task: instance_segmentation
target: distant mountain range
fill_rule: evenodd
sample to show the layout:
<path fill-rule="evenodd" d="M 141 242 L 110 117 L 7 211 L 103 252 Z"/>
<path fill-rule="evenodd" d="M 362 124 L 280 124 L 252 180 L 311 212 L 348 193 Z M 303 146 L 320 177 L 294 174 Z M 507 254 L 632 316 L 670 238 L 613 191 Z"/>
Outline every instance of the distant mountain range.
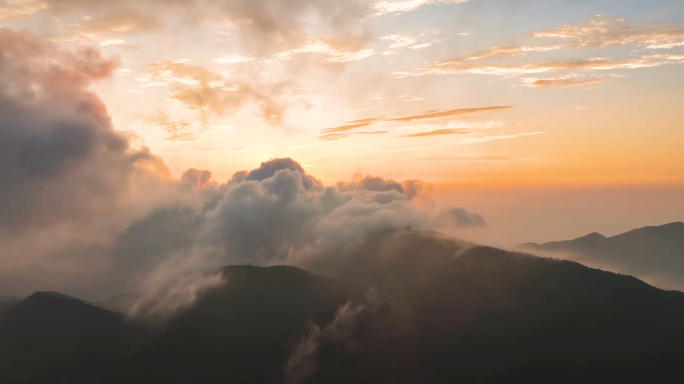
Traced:
<path fill-rule="evenodd" d="M 684 223 L 678 222 L 660 226 L 637 229 L 623 234 L 608 238 L 598 233 L 593 233 L 574 240 L 553 242 L 542 244 L 530 243 L 521 245 L 519 249 L 544 256 L 553 256 L 572 259 L 587 264 L 639 277 L 661 287 L 671 289 L 684 289 Z"/>
<path fill-rule="evenodd" d="M 634 278 L 589 268 L 574 262 L 549 259 L 474 245 L 432 232 L 404 231 L 380 236 L 337 258 L 335 263 L 309 266 L 337 278 L 331 279 L 292 267 L 228 267 L 221 270 L 227 284 L 206 293 L 190 308 L 155 326 L 60 294 L 40 292 L 0 313 L 0 383 L 287 383 L 479 383 L 526 382 L 531 383 L 682 382 L 684 375 L 684 293 L 659 290 Z"/>

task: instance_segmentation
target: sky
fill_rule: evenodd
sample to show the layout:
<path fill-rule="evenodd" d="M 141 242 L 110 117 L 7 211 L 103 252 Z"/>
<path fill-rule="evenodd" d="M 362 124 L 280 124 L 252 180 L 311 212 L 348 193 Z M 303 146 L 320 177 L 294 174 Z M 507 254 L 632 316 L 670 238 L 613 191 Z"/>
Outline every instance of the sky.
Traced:
<path fill-rule="evenodd" d="M 183 182 L 222 191 L 242 179 L 235 172 L 262 169 L 269 159 L 292 158 L 305 174 L 315 176 L 315 185 L 334 186 L 339 193 L 385 192 L 364 181 L 365 174 L 381 178 L 383 184 L 393 181 L 412 207 L 422 205 L 427 210 L 466 208 L 469 222 L 446 231 L 466 239 L 499 246 L 573 238 L 598 230 L 609 236 L 638 227 L 684 220 L 684 108 L 684 3 L 677 0 L 225 0 L 124 0 L 113 2 L 90 0 L 5 0 L 0 3 L 3 96 L 6 103 L 4 161 L 0 174 L 6 196 L 0 240 L 20 255 L 42 255 L 37 260 L 67 259 L 56 264 L 63 270 L 104 270 L 111 267 L 111 251 L 140 219 L 165 207 L 189 207 L 204 214 L 214 208 L 215 199 L 179 191 Z M 0 261 L 13 275 L 33 264 L 11 260 Z M 64 247 L 48 247 L 57 235 Z M 47 122 L 53 125 L 44 131 L 35 128 Z M 75 254 L 107 256 L 79 259 Z"/>
<path fill-rule="evenodd" d="M 91 45 L 121 62 L 113 77 L 93 86 L 106 104 L 117 129 L 134 132 L 143 144 L 162 157 L 176 178 L 189 167 L 210 169 L 218 180 L 227 180 L 235 171 L 250 168 L 269 158 L 291 157 L 310 168 L 326 183 L 349 178 L 355 171 L 390 177 L 423 178 L 435 183 L 534 184 L 673 184 L 682 182 L 682 109 L 677 107 L 684 93 L 684 5 L 677 1 L 633 1 L 435 0 L 373 1 L 348 0 L 232 1 L 153 0 L 106 5 L 95 1 L 45 1 L 9 0 L 0 14 L 6 27 L 31 31 L 68 47 Z"/>

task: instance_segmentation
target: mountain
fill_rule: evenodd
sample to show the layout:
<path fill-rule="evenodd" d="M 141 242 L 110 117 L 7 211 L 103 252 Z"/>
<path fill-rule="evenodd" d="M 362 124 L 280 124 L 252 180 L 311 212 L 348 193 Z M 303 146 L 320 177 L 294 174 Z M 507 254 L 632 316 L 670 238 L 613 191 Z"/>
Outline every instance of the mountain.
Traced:
<path fill-rule="evenodd" d="M 140 296 L 131 293 L 117 296 L 100 302 L 94 303 L 96 306 L 112 311 L 124 314 L 126 314 L 130 308 Z"/>
<path fill-rule="evenodd" d="M 226 284 L 204 294 L 192 307 L 170 318 L 165 324 L 140 336 L 145 345 L 117 349 L 114 342 L 98 342 L 100 359 L 77 361 L 85 355 L 73 355 L 72 364 L 25 382 L 116 383 L 387 383 L 506 382 L 553 383 L 656 382 L 680 382 L 684 377 L 684 293 L 659 290 L 633 277 L 592 269 L 574 262 L 550 259 L 474 245 L 432 232 L 402 231 L 375 236 L 366 242 L 308 263 L 308 268 L 336 277 L 332 279 L 292 267 L 229 267 L 222 270 Z M 78 351 L 92 351 L 91 340 L 109 337 L 126 322 L 121 315 L 62 297 L 42 297 L 55 307 L 40 305 L 41 311 L 32 314 L 21 306 L 36 299 L 32 297 L 0 316 L 21 316 L 21 323 L 51 324 L 46 330 L 14 322 L 9 333 L 6 322 L 0 321 L 0 334 L 13 333 L 18 341 L 8 351 L 26 344 L 25 353 L 42 356 L 75 340 L 87 344 Z M 57 319 L 82 311 L 90 315 L 71 318 L 78 326 Z M 20 341 L 38 338 L 41 342 Z"/>
<path fill-rule="evenodd" d="M 521 249 L 546 256 L 553 256 L 557 255 L 563 258 L 570 257 L 580 262 L 591 263 L 603 268 L 610 269 L 648 279 L 654 283 L 665 288 L 684 289 L 684 223 L 678 222 L 661 226 L 640 228 L 614 237 L 608 237 L 595 233 L 570 241 L 561 241 L 542 244 L 531 243 L 520 245 Z"/>
<path fill-rule="evenodd" d="M 103 361 L 110 361 L 132 351 L 139 342 L 145 339 L 147 327 L 140 327 L 129 323 L 124 316 L 93 306 L 74 298 L 54 292 L 38 292 L 0 314 L 0 359 L 3 363 L 3 367 L 0 371 L 0 382 L 21 382 L 48 371 L 64 369 L 72 365 L 92 364 L 93 369 Z"/>
<path fill-rule="evenodd" d="M 0 297 L 0 312 L 7 310 L 15 306 L 20 303 L 23 299 L 18 297 L 10 296 L 2 296 L 4 297 Z"/>

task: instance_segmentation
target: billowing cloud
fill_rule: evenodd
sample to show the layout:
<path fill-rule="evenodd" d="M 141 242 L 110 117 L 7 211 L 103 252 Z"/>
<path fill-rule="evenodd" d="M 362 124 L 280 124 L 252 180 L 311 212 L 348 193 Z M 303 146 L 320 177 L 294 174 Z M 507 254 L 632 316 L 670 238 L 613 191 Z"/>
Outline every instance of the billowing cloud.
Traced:
<path fill-rule="evenodd" d="M 209 183 L 211 176 L 205 172 L 193 171 L 184 176 L 184 184 L 201 193 L 200 206 L 180 211 L 176 205 L 155 212 L 131 226 L 136 229 L 127 239 L 125 251 L 116 253 L 137 263 L 131 270 L 146 276 L 140 289 L 148 291 L 147 297 L 167 296 L 169 282 L 187 277 L 189 272 L 196 272 L 230 264 L 270 265 L 279 264 L 299 265 L 320 259 L 330 252 L 356 246 L 374 234 L 401 229 L 410 226 L 417 228 L 459 228 L 485 225 L 483 218 L 457 208 L 434 209 L 429 203 L 429 187 L 419 180 L 395 181 L 369 176 L 356 175 L 351 182 L 326 186 L 305 172 L 299 164 L 290 159 L 275 159 L 264 163 L 256 170 L 239 172 L 226 184 Z M 148 233 L 144 228 L 158 228 L 152 223 L 165 222 L 159 229 Z M 174 236 L 174 242 L 168 242 L 167 236 Z M 134 247 L 135 241 L 139 242 L 140 249 Z"/>
<path fill-rule="evenodd" d="M 387 180 L 379 177 L 375 177 L 368 175 L 364 177 L 361 173 L 356 173 L 351 182 L 338 182 L 335 186 L 340 192 L 363 191 L 383 192 L 396 191 L 405 195 L 410 201 L 423 192 L 429 191 L 429 186 L 425 186 L 421 180 L 407 180 L 400 183 L 393 180 Z"/>
<path fill-rule="evenodd" d="M 102 252 L 123 229 L 141 213 L 148 212 L 155 203 L 165 201 L 160 192 L 171 178 L 164 164 L 146 148 L 132 148 L 129 135 L 115 131 L 102 101 L 88 89 L 92 82 L 110 77 L 118 62 L 103 58 L 96 49 L 84 48 L 73 51 L 61 51 L 55 45 L 25 33 L 0 30 L 0 43 L 0 170 L 0 244 L 5 251 L 0 258 L 0 268 L 9 273 L 16 273 L 31 277 L 38 267 L 60 269 L 78 277 L 73 279 L 74 284 L 81 283 L 86 269 L 90 279 L 109 265 Z"/>

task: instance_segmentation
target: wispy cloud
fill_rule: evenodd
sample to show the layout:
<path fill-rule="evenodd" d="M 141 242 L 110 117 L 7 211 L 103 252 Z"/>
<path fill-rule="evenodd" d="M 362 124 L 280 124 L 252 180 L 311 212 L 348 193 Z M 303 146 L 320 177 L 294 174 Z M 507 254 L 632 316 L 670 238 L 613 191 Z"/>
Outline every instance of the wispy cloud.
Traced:
<path fill-rule="evenodd" d="M 446 135 L 465 134 L 473 133 L 466 129 L 440 129 L 437 130 L 406 135 L 405 137 L 413 137 L 411 138 L 420 137 L 442 136 Z"/>
<path fill-rule="evenodd" d="M 554 61 L 538 64 L 483 64 L 470 62 L 466 59 L 450 60 L 433 63 L 428 63 L 409 72 L 394 72 L 400 76 L 419 76 L 431 74 L 448 74 L 467 73 L 506 76 L 513 76 L 529 74 L 551 73 L 565 71 L 581 71 L 627 69 L 649 68 L 684 62 L 684 55 L 650 55 L 638 58 L 630 59 L 597 58 L 581 59 L 574 59 L 559 61 Z"/>
<path fill-rule="evenodd" d="M 413 160 L 422 161 L 472 161 L 476 162 L 483 161 L 509 161 L 532 160 L 530 159 L 518 159 L 509 157 L 501 156 L 458 156 L 440 155 L 435 156 L 419 157 L 413 159 Z"/>
<path fill-rule="evenodd" d="M 528 133 L 523 133 L 508 135 L 501 135 L 487 136 L 476 138 L 469 138 L 463 139 L 458 141 L 459 144 L 470 144 L 487 142 L 491 141 L 509 139 L 527 136 L 530 136 L 544 134 L 547 132 L 530 132 Z"/>
<path fill-rule="evenodd" d="M 441 112 L 433 112 L 424 114 L 405 117 L 400 118 L 388 119 L 388 121 L 403 122 L 409 122 L 417 120 L 437 119 L 442 118 L 454 117 L 455 116 L 469 114 L 485 112 L 491 112 L 510 109 L 514 107 L 510 106 L 496 106 L 494 107 L 477 108 L 461 109 L 455 109 L 447 111 Z"/>
<path fill-rule="evenodd" d="M 559 77 L 557 78 L 536 78 L 524 79 L 521 86 L 533 88 L 564 88 L 582 86 L 598 84 L 607 81 L 604 79 L 592 79 L 584 80 L 573 78 Z"/>
<path fill-rule="evenodd" d="M 12 20 L 28 16 L 48 8 L 47 4 L 41 1 L 33 0 L 15 0 L 13 1 L 7 1 L 4 6 L 0 6 L 0 20 Z"/>
<path fill-rule="evenodd" d="M 335 141 L 354 136 L 361 135 L 378 135 L 390 133 L 387 131 L 370 131 L 368 132 L 363 132 L 341 133 L 334 133 L 322 135 L 318 139 L 322 141 Z"/>
<path fill-rule="evenodd" d="M 371 56 L 375 54 L 374 49 L 346 50 L 341 49 L 328 42 L 321 40 L 314 40 L 306 43 L 300 47 L 280 52 L 263 61 L 265 63 L 274 63 L 289 60 L 300 54 L 322 54 L 330 57 L 321 61 L 331 63 L 340 63 L 361 60 Z"/>
<path fill-rule="evenodd" d="M 535 39 L 557 40 L 553 44 L 494 47 L 468 56 L 435 62 L 429 62 L 408 71 L 398 71 L 393 74 L 400 76 L 418 76 L 432 74 L 448 74 L 467 73 L 506 76 L 515 76 L 528 74 L 549 73 L 565 71 L 587 71 L 648 68 L 684 62 L 681 55 L 652 54 L 639 57 L 597 57 L 577 59 L 544 59 L 539 56 L 554 51 L 598 48 L 620 45 L 630 45 L 645 49 L 654 49 L 663 50 L 684 46 L 684 30 L 672 27 L 651 27 L 635 28 L 628 26 L 625 20 L 619 18 L 599 16 L 576 26 L 567 25 L 554 29 L 538 32 L 530 36 Z"/>
<path fill-rule="evenodd" d="M 432 110 L 423 114 L 397 118 L 376 117 L 353 121 L 341 126 L 322 130 L 319 139 L 327 141 L 334 140 L 338 140 L 352 136 L 348 132 L 358 128 L 366 127 L 376 123 L 385 122 L 407 123 L 412 121 L 435 120 L 453 117 L 457 116 L 505 110 L 513 108 L 512 106 L 498 106 L 492 107 L 457 109 L 446 111 Z M 501 127 L 504 123 L 496 122 L 485 122 L 467 123 L 454 120 L 447 125 L 435 124 L 403 127 L 397 130 L 405 133 L 405 137 L 421 137 L 442 135 L 463 134 L 475 129 L 488 129 Z M 379 133 L 386 133 L 386 131 L 375 131 Z"/>
<path fill-rule="evenodd" d="M 278 97 L 283 88 L 283 84 L 279 83 L 268 85 L 261 84 L 257 85 L 227 78 L 222 72 L 216 71 L 184 61 L 178 61 L 155 62 L 145 66 L 145 74 L 138 77 L 138 82 L 142 88 L 158 86 L 171 86 L 170 100 L 176 101 L 190 110 L 199 111 L 204 125 L 208 122 L 208 113 L 222 116 L 228 114 L 233 114 L 248 103 L 255 104 L 260 110 L 262 118 L 272 125 L 277 125 L 282 123 L 286 107 Z"/>
<path fill-rule="evenodd" d="M 237 54 L 231 54 L 229 55 L 225 55 L 220 57 L 213 60 L 211 60 L 215 63 L 220 64 L 229 64 L 244 63 L 249 62 L 254 60 L 254 58 Z"/>
<path fill-rule="evenodd" d="M 413 11 L 423 6 L 431 4 L 454 4 L 466 2 L 469 0 L 380 0 L 372 4 L 376 16 L 387 14 L 399 14 Z"/>
<path fill-rule="evenodd" d="M 536 33 L 532 37 L 539 38 L 562 39 L 571 47 L 581 49 L 631 44 L 651 49 L 670 49 L 675 47 L 684 46 L 684 30 L 673 27 L 663 27 L 659 26 L 638 28 L 629 26 L 625 19 L 607 16 L 598 16 L 578 25 L 565 25 L 561 27 Z"/>

